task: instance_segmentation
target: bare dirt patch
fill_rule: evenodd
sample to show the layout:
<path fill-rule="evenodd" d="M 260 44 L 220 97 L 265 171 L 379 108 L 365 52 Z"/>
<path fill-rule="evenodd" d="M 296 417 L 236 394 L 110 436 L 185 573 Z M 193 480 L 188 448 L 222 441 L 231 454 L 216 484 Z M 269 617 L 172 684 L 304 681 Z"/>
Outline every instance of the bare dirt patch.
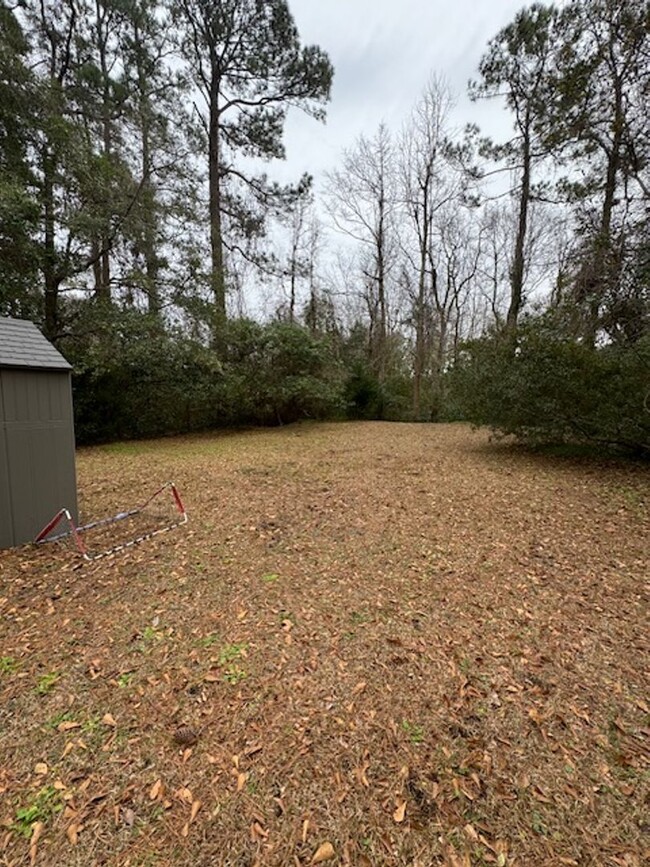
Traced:
<path fill-rule="evenodd" d="M 648 471 L 641 466 L 540 457 L 495 444 L 464 426 L 356 424 L 298 426 L 274 431 L 194 437 L 81 450 L 78 465 L 83 519 L 92 520 L 136 505 L 169 478 L 178 484 L 190 515 L 189 525 L 106 560 L 83 564 L 70 546 L 54 545 L 0 553 L 0 865 L 119 865 L 133 867 L 343 864 L 356 865 L 616 865 L 638 867 L 647 861 L 650 722 L 647 688 Z M 119 525 L 92 546 L 119 541 Z"/>

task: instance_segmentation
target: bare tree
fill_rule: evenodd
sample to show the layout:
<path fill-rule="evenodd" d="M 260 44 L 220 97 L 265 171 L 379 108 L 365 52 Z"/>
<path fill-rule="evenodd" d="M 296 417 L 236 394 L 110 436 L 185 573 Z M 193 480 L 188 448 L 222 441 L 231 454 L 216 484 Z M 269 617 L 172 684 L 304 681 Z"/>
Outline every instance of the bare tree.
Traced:
<path fill-rule="evenodd" d="M 369 317 L 371 359 L 379 376 L 383 377 L 386 371 L 390 314 L 389 286 L 392 278 L 397 254 L 395 223 L 396 195 L 393 143 L 387 127 L 382 123 L 373 138 L 369 139 L 361 135 L 352 149 L 344 151 L 341 169 L 328 174 L 327 193 L 328 208 L 336 227 L 361 244 L 360 264 L 363 280 L 363 292 Z"/>
<path fill-rule="evenodd" d="M 400 137 L 400 200 L 406 216 L 406 234 L 402 238 L 407 270 L 402 271 L 402 286 L 410 297 L 411 319 L 415 333 L 413 377 L 413 410 L 416 418 L 420 416 L 423 379 L 428 366 L 432 328 L 431 317 L 434 311 L 434 302 L 439 292 L 435 245 L 435 224 L 438 213 L 447 205 L 461 196 L 462 176 L 450 166 L 448 146 L 448 131 L 449 115 L 453 105 L 453 98 L 446 83 L 440 78 L 432 76 Z"/>

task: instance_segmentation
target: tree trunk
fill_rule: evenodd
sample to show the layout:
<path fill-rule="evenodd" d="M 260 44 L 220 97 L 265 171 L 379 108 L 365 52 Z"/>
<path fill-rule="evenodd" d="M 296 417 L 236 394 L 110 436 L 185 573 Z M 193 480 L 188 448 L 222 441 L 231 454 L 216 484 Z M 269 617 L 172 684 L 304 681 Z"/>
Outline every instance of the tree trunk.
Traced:
<path fill-rule="evenodd" d="M 420 260 L 420 272 L 418 278 L 418 292 L 416 302 L 416 332 L 414 366 L 413 395 L 413 413 L 416 420 L 420 418 L 421 410 L 421 400 L 422 382 L 426 361 L 425 319 L 426 315 L 426 248 L 422 245 Z"/>
<path fill-rule="evenodd" d="M 211 251 L 211 284 L 215 308 L 215 333 L 219 332 L 226 321 L 226 285 L 225 281 L 221 201 L 220 120 L 218 100 L 219 84 L 217 80 L 213 82 L 210 107 L 209 144 L 209 207 Z"/>
<path fill-rule="evenodd" d="M 159 262 L 157 254 L 157 224 L 156 193 L 152 178 L 151 141 L 151 110 L 150 97 L 147 90 L 147 77 L 142 58 L 143 46 L 139 26 L 134 22 L 133 29 L 133 36 L 136 49 L 136 64 L 138 87 L 142 183 L 141 194 L 143 220 L 142 239 L 142 250 L 145 262 L 145 290 L 147 298 L 148 311 L 152 316 L 160 317 L 161 303 L 158 283 L 159 277 Z"/>
<path fill-rule="evenodd" d="M 44 146 L 42 154 L 43 170 L 44 243 L 43 272 L 45 290 L 44 303 L 44 328 L 46 336 L 51 340 L 56 337 L 58 329 L 58 299 L 59 281 L 57 275 L 55 243 L 54 192 L 53 178 L 55 169 L 54 164 L 54 159 L 48 147 Z"/>
<path fill-rule="evenodd" d="M 523 291 L 525 264 L 525 246 L 527 233 L 528 215 L 530 200 L 531 174 L 531 123 L 528 113 L 524 121 L 523 136 L 523 166 L 519 210 L 518 228 L 511 272 L 511 298 L 506 320 L 506 332 L 513 333 L 516 329 L 519 315 L 523 302 Z"/>
<path fill-rule="evenodd" d="M 382 186 L 379 201 L 379 217 L 377 241 L 377 286 L 379 314 L 378 332 L 376 334 L 376 349 L 377 367 L 380 380 L 384 379 L 386 368 L 387 312 L 386 293 L 386 286 L 385 215 L 386 205 L 382 179 Z"/>

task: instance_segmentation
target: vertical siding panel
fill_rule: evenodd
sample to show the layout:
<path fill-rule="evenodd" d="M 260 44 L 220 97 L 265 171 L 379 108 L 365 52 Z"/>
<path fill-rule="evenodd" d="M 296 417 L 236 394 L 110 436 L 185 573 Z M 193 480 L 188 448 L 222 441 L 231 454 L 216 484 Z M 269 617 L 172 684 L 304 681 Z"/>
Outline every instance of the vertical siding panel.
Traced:
<path fill-rule="evenodd" d="M 0 499 L 0 516 L 12 514 L 13 529 L 10 537 L 4 521 L 5 529 L 0 529 L 0 548 L 31 541 L 53 515 L 62 507 L 68 507 L 76 519 L 78 514 L 77 503 L 73 419 L 71 403 L 71 380 L 69 372 L 57 371 L 2 369 L 2 383 L 8 382 L 9 387 L 2 389 L 8 397 L 3 402 L 2 435 L 0 439 L 4 457 L 0 455 L 0 483 L 5 493 L 4 500 Z M 3 472 L 6 481 L 2 485 Z"/>
<path fill-rule="evenodd" d="M 10 493 L 9 475 L 7 457 L 7 448 L 5 422 L 5 392 L 8 390 L 6 386 L 6 372 L 0 369 L 0 548 L 13 546 L 15 542 L 12 508 Z"/>

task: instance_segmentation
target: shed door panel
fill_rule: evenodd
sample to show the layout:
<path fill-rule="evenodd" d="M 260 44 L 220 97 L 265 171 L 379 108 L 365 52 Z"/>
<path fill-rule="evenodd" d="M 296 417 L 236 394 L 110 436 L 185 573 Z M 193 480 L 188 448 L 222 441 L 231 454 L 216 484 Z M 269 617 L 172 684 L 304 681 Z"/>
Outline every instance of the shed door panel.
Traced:
<path fill-rule="evenodd" d="M 10 547 L 14 545 L 14 533 L 7 460 L 7 448 L 5 430 L 3 419 L 3 374 L 0 370 L 0 548 Z"/>
<path fill-rule="evenodd" d="M 75 518 L 77 513 L 74 443 L 69 377 L 66 373 L 2 370 L 6 468 L 11 512 L 13 516 L 13 540 L 9 544 L 18 545 L 31 541 L 56 512 L 63 507 L 69 508 Z"/>
<path fill-rule="evenodd" d="M 14 532 L 17 544 L 33 540 L 36 535 L 60 508 L 66 507 L 75 512 L 76 498 L 74 477 L 71 473 L 69 454 L 69 432 L 64 428 L 27 428 L 16 424 L 6 431 L 9 477 L 14 519 Z"/>

